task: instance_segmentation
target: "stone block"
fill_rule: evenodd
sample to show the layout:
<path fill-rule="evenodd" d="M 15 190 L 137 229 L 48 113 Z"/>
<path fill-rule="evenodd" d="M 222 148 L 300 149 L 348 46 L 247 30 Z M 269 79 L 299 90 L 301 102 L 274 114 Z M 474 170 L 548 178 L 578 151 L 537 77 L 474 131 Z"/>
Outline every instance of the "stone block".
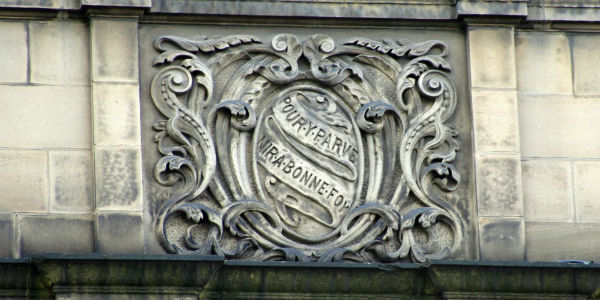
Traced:
<path fill-rule="evenodd" d="M 531 160 L 522 162 L 523 198 L 525 221 L 551 221 L 560 222 L 573 221 L 573 205 L 572 188 L 571 165 L 569 161 L 542 160 Z"/>
<path fill-rule="evenodd" d="M 56 9 L 61 7 L 61 3 L 65 0 L 2 0 L 0 3 L 0 7 L 17 8 L 23 9 L 24 8 L 29 8 Z"/>
<path fill-rule="evenodd" d="M 527 17 L 528 11 L 527 2 L 519 1 L 500 1 L 496 2 L 492 1 L 456 1 L 457 9 L 457 14 L 460 16 L 500 16 L 523 17 Z"/>
<path fill-rule="evenodd" d="M 523 216 L 523 211 L 521 181 L 521 167 L 519 155 L 491 155 L 477 156 L 476 161 L 477 196 L 479 216 Z"/>
<path fill-rule="evenodd" d="M 151 0 L 81 0 L 81 6 L 112 6 L 119 7 L 140 8 L 150 8 L 152 5 Z"/>
<path fill-rule="evenodd" d="M 600 223 L 600 195 L 599 191 L 600 173 L 600 161 L 579 161 L 574 163 L 574 179 L 575 195 L 578 221 Z"/>
<path fill-rule="evenodd" d="M 47 211 L 47 201 L 48 197 L 47 192 L 48 187 L 47 170 L 47 153 L 44 151 L 28 150 L 0 150 L 0 190 L 2 194 L 0 197 L 0 212 L 43 212 Z"/>
<path fill-rule="evenodd" d="M 22 83 L 27 82 L 28 62 L 27 33 L 26 24 L 21 22 L 0 21 L 0 53 L 2 53 L 2 58 L 0 61 L 0 83 Z"/>
<path fill-rule="evenodd" d="M 136 19 L 111 19 L 93 18 L 91 22 L 91 35 L 92 81 L 127 82 L 138 82 L 138 25 Z"/>
<path fill-rule="evenodd" d="M 581 95 L 600 95 L 600 86 L 598 82 L 600 78 L 598 71 L 600 68 L 600 55 L 598 55 L 598 50 L 600 47 L 600 34 L 589 34 L 587 35 L 577 35 L 572 38 L 573 63 L 574 77 L 574 83 L 575 93 Z"/>
<path fill-rule="evenodd" d="M 34 22 L 30 23 L 30 57 L 31 79 L 31 83 L 50 84 L 83 85 L 89 85 L 89 30 L 83 22 L 55 21 L 48 21 L 44 22 Z"/>
<path fill-rule="evenodd" d="M 94 144 L 99 145 L 141 145 L 140 128 L 140 115 L 139 88 L 137 85 L 95 84 L 92 92 L 93 96 L 94 134 Z"/>
<path fill-rule="evenodd" d="M 0 86 L 0 107 L 2 107 L 2 116 L 0 120 L 0 147 L 12 147 L 35 148 L 48 147 L 71 148 L 91 148 L 91 117 L 89 87 L 41 86 Z"/>
<path fill-rule="evenodd" d="M 42 215 L 38 216 L 28 215 L 30 216 L 19 216 L 19 231 L 21 243 L 21 256 L 29 256 L 33 254 L 44 253 L 94 253 L 94 232 L 92 218 L 87 216 Z"/>
<path fill-rule="evenodd" d="M 12 250 L 14 238 L 13 230 L 13 222 L 14 218 L 13 215 L 5 214 L 0 214 L 0 258 L 5 257 L 12 257 Z"/>
<path fill-rule="evenodd" d="M 526 257 L 528 261 L 550 261 L 573 260 L 589 260 L 600 261 L 600 256 L 600 225 L 569 224 L 567 223 L 526 223 Z"/>
<path fill-rule="evenodd" d="M 469 55 L 471 82 L 471 87 L 500 88 L 516 88 L 515 62 L 514 49 L 514 31 L 512 28 L 500 27 L 491 28 L 479 27 L 469 27 L 468 33 Z"/>
<path fill-rule="evenodd" d="M 155 294 L 139 293 L 141 294 L 126 293 L 128 294 L 120 293 L 109 293 L 111 294 L 104 293 L 100 294 L 88 293 L 57 293 L 55 300 L 74 300 L 78 299 L 93 300 L 198 300 L 198 295 L 174 294 L 163 294 L 159 293 Z"/>
<path fill-rule="evenodd" d="M 93 173 L 91 151 L 50 151 L 49 156 L 49 163 L 50 199 L 51 211 L 66 212 L 91 212 L 94 208 Z"/>
<path fill-rule="evenodd" d="M 582 158 L 595 158 L 600 157 L 600 136 L 598 132 L 597 119 L 600 114 L 600 100 L 592 98 L 576 98 L 556 96 L 538 97 L 519 95 L 519 115 L 521 152 L 524 157 L 559 157 Z"/>
<path fill-rule="evenodd" d="M 519 146 L 517 96 L 515 91 L 480 91 L 474 90 L 472 92 L 475 147 L 476 151 L 481 152 L 498 151 L 519 152 Z"/>
<path fill-rule="evenodd" d="M 496 261 L 521 261 L 524 259 L 525 247 L 524 222 L 522 218 L 479 218 L 480 251 L 481 260 Z"/>
<path fill-rule="evenodd" d="M 139 254 L 144 253 L 142 218 L 141 214 L 131 214 L 112 212 L 103 212 L 98 214 L 96 224 L 97 252 L 104 254 Z"/>
<path fill-rule="evenodd" d="M 520 32 L 516 37 L 517 86 L 520 92 L 532 94 L 572 94 L 571 60 L 571 56 L 568 39 L 566 35 L 561 33 L 540 33 Z"/>
<path fill-rule="evenodd" d="M 142 186 L 141 163 L 141 154 L 139 148 L 115 147 L 97 147 L 95 153 L 96 202 L 96 208 L 100 210 L 134 210 L 138 211 L 142 209 Z"/>

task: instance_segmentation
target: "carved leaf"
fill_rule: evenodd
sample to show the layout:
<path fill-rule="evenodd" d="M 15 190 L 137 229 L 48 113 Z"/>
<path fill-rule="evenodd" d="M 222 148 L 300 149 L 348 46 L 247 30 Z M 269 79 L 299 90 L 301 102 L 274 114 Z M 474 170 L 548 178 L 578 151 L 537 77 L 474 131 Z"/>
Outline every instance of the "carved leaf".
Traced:
<path fill-rule="evenodd" d="M 158 65 L 166 63 L 170 63 L 174 62 L 177 58 L 183 57 L 190 58 L 196 58 L 196 56 L 190 53 L 190 52 L 178 50 L 167 50 L 156 57 L 153 61 L 153 65 Z"/>
<path fill-rule="evenodd" d="M 353 80 L 345 80 L 341 82 L 341 84 L 358 102 L 362 104 L 366 103 L 370 101 L 370 98 L 368 94 L 360 84 L 359 84 Z"/>
<path fill-rule="evenodd" d="M 213 52 L 227 49 L 227 48 L 243 44 L 260 43 L 259 39 L 250 35 L 233 35 L 235 36 L 230 36 L 200 40 L 189 39 L 176 36 L 162 36 L 154 41 L 154 48 L 162 52 L 167 50 L 162 44 L 170 43 L 184 50 L 194 52 Z"/>
<path fill-rule="evenodd" d="M 353 59 L 354 61 L 364 63 L 372 66 L 378 69 L 385 75 L 393 81 L 396 82 L 398 75 L 398 70 L 394 69 L 390 64 L 383 59 L 377 56 L 359 55 Z"/>
<path fill-rule="evenodd" d="M 443 57 L 447 55 L 446 44 L 440 41 L 434 40 L 418 43 L 409 43 L 402 41 L 397 42 L 398 45 L 392 45 L 388 40 L 384 43 L 364 38 L 356 38 L 344 43 L 347 45 L 353 45 L 366 48 L 371 50 L 401 58 L 405 56 L 412 57 L 416 57 L 424 55 L 435 49 L 440 49 L 440 54 L 436 54 Z"/>
<path fill-rule="evenodd" d="M 245 90 L 241 98 L 241 101 L 249 103 L 252 103 L 254 99 L 258 97 L 262 91 L 269 83 L 267 79 L 261 76 L 259 76 L 251 83 L 249 88 Z"/>

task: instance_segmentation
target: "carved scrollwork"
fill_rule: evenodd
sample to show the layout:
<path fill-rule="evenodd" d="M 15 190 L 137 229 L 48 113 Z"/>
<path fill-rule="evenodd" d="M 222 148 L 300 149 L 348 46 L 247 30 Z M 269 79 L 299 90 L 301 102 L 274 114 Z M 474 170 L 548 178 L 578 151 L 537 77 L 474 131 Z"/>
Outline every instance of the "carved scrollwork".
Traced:
<path fill-rule="evenodd" d="M 317 34 L 302 40 L 291 34 L 278 34 L 264 45 L 257 37 L 244 35 L 193 39 L 165 35 L 155 40 L 154 47 L 159 53 L 153 62 L 158 69 L 151 84 L 151 97 L 157 109 L 164 117 L 153 125 L 158 150 L 162 157 L 155 164 L 154 175 L 157 183 L 171 190 L 170 196 L 156 213 L 156 235 L 162 246 L 169 253 L 204 255 L 215 254 L 228 258 L 255 260 L 388 262 L 449 257 L 461 247 L 464 228 L 459 212 L 450 200 L 460 184 L 460 175 L 453 163 L 459 148 L 458 133 L 448 122 L 456 107 L 457 97 L 454 85 L 448 76 L 447 45 L 436 40 L 419 43 L 380 41 L 358 38 L 339 44 L 330 36 Z"/>

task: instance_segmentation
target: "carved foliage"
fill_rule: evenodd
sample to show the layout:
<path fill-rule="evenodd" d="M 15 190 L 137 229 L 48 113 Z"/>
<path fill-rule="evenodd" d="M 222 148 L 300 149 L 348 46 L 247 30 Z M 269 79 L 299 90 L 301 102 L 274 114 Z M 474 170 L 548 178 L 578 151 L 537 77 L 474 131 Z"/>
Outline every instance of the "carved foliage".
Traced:
<path fill-rule="evenodd" d="M 453 163 L 458 147 L 457 132 L 447 123 L 456 106 L 455 88 L 447 76 L 446 45 L 438 40 L 419 43 L 377 41 L 357 38 L 338 44 L 328 35 L 316 34 L 302 41 L 294 35 L 280 34 L 265 45 L 254 36 L 189 39 L 171 36 L 159 37 L 154 44 L 159 54 L 153 62 L 159 70 L 152 81 L 151 95 L 156 107 L 165 118 L 154 123 L 155 139 L 162 158 L 157 161 L 154 172 L 157 182 L 172 189 L 171 195 L 156 213 L 156 233 L 161 244 L 169 253 L 190 254 L 216 254 L 232 258 L 263 260 L 390 262 L 411 259 L 415 261 L 448 257 L 460 247 L 464 228 L 458 213 L 450 200 L 461 179 Z"/>

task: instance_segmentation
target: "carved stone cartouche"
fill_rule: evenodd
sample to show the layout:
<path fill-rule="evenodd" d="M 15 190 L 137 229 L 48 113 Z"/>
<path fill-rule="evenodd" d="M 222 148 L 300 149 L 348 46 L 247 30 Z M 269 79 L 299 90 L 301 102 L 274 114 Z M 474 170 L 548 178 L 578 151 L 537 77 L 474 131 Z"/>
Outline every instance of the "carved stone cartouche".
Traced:
<path fill-rule="evenodd" d="M 266 46 L 257 37 L 244 35 L 193 39 L 171 36 L 159 37 L 154 45 L 159 54 L 153 61 L 158 70 L 151 84 L 151 95 L 156 107 L 165 118 L 154 123 L 155 138 L 161 157 L 156 163 L 154 173 L 158 183 L 171 189 L 171 195 L 156 213 L 156 235 L 168 253 L 207 255 L 216 254 L 230 259 L 267 260 L 391 262 L 411 259 L 415 261 L 448 257 L 462 245 L 464 226 L 456 209 L 450 200 L 461 179 L 453 163 L 458 149 L 457 132 L 447 123 L 455 108 L 457 99 L 454 85 L 448 77 L 447 46 L 436 40 L 419 43 L 381 42 L 360 38 L 337 42 L 327 35 L 317 34 L 302 40 L 291 34 L 278 34 Z"/>

